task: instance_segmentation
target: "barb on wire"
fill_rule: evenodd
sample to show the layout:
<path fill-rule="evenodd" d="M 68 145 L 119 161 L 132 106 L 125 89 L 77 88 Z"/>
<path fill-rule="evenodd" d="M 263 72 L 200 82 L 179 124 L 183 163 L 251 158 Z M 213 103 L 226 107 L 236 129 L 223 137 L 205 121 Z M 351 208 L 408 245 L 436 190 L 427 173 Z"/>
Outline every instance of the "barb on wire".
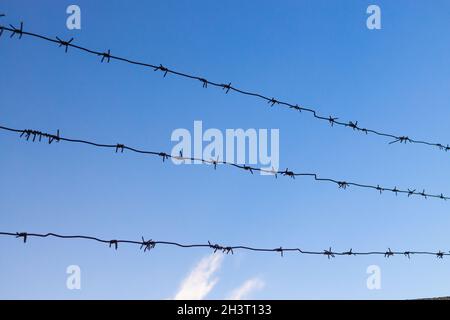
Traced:
<path fill-rule="evenodd" d="M 243 245 L 227 246 L 212 243 L 212 242 L 193 244 L 187 244 L 171 241 L 145 240 L 144 236 L 139 240 L 121 240 L 117 239 L 111 240 L 103 239 L 98 237 L 85 235 L 63 235 L 51 232 L 47 233 L 8 232 L 0 231 L 0 236 L 7 236 L 17 238 L 23 238 L 25 244 L 27 239 L 34 238 L 52 238 L 74 240 L 86 240 L 101 243 L 113 247 L 117 250 L 119 243 L 124 244 L 138 245 L 144 252 L 152 250 L 157 246 L 172 246 L 184 249 L 195 248 L 203 248 L 212 250 L 213 253 L 220 252 L 226 254 L 233 253 L 238 250 L 244 251 L 280 253 L 281 258 L 287 252 L 291 252 L 303 255 L 320 255 L 325 256 L 329 259 L 339 256 L 347 257 L 352 256 L 383 256 L 386 258 L 396 255 L 403 255 L 409 259 L 412 255 L 426 255 L 435 256 L 440 259 L 450 255 L 450 252 L 444 252 L 440 250 L 435 252 L 429 251 L 393 251 L 389 248 L 387 252 L 381 251 L 353 251 L 353 249 L 341 252 L 332 250 L 331 247 L 327 250 L 319 251 L 308 251 L 297 248 L 288 248 L 278 247 L 272 248 L 252 247 Z"/>
<path fill-rule="evenodd" d="M 348 256 L 354 255 L 352 247 L 349 251 L 343 253 L 346 255 L 350 255 Z"/>
<path fill-rule="evenodd" d="M 66 54 L 68 52 L 68 48 L 71 43 L 74 39 L 73 37 L 68 41 L 66 41 L 62 40 L 58 37 L 55 38 L 57 39 L 59 43 L 59 47 L 65 46 L 65 50 Z"/>
<path fill-rule="evenodd" d="M 27 239 L 27 233 L 23 232 L 16 232 L 16 238 L 23 238 L 23 242 L 26 243 Z"/>
<path fill-rule="evenodd" d="M 169 71 L 169 69 L 165 68 L 161 63 L 159 66 L 155 66 L 154 69 L 154 71 L 159 71 L 159 70 L 163 72 L 164 72 L 164 73 L 163 77 L 167 77 L 166 76 Z"/>
<path fill-rule="evenodd" d="M 227 95 L 231 88 L 231 82 L 227 84 L 222 84 L 221 87 L 222 85 L 222 90 L 226 90 L 225 92 Z"/>
<path fill-rule="evenodd" d="M 301 107 L 297 104 L 293 106 L 289 106 L 290 109 L 292 109 L 296 110 L 300 112 L 302 111 L 302 107 Z"/>
<path fill-rule="evenodd" d="M 202 82 L 202 86 L 203 88 L 207 88 L 208 84 L 208 80 L 204 79 L 205 78 L 201 78 L 198 80 Z"/>
<path fill-rule="evenodd" d="M 388 252 L 387 250 L 384 255 L 386 258 L 392 257 L 390 256 L 394 256 L 395 253 L 391 251 L 391 248 L 388 248 Z"/>
<path fill-rule="evenodd" d="M 287 176 L 292 178 L 295 179 L 295 173 L 293 171 L 289 171 L 289 170 L 287 167 L 286 170 L 282 172 L 281 172 L 283 176 Z M 275 175 L 276 177 L 276 174 Z"/>
<path fill-rule="evenodd" d="M 144 248 L 144 252 L 149 251 L 154 248 L 155 248 L 156 244 L 152 239 L 146 241 L 144 238 L 145 237 L 141 237 L 142 240 L 140 249 Z"/>
<path fill-rule="evenodd" d="M 162 158 L 163 162 L 165 162 L 165 160 L 171 158 L 171 156 L 164 152 L 159 152 L 158 155 L 159 156 Z"/>
<path fill-rule="evenodd" d="M 229 253 L 234 254 L 233 249 L 232 247 L 226 247 L 216 244 L 212 244 L 208 239 L 208 246 L 212 249 L 215 254 L 217 251 L 221 251 L 222 253 L 229 254 Z"/>
<path fill-rule="evenodd" d="M 328 259 L 333 258 L 335 258 L 335 253 L 333 253 L 332 248 L 331 250 L 331 246 L 328 250 L 324 250 L 323 254 L 327 256 Z M 345 253 L 344 251 L 343 255 Z"/>
<path fill-rule="evenodd" d="M 396 135 L 372 129 L 365 128 L 359 125 L 357 121 L 351 121 L 347 122 L 339 121 L 337 117 L 331 116 L 327 117 L 319 115 L 317 111 L 307 107 L 303 107 L 296 104 L 283 101 L 279 99 L 255 92 L 247 91 L 231 85 L 231 82 L 227 84 L 223 82 L 215 82 L 199 76 L 178 71 L 165 67 L 161 64 L 154 64 L 146 63 L 118 56 L 112 55 L 109 49 L 107 52 L 98 51 L 70 43 L 73 40 L 63 41 L 58 38 L 54 39 L 40 34 L 23 31 L 23 22 L 19 29 L 11 25 L 9 27 L 0 25 L 0 35 L 5 30 L 11 32 L 11 37 L 18 34 L 20 39 L 24 35 L 49 42 L 53 42 L 65 47 L 65 52 L 70 47 L 84 52 L 102 57 L 101 62 L 113 60 L 120 61 L 131 64 L 153 69 L 155 71 L 162 71 L 165 78 L 169 73 L 182 78 L 201 81 L 204 88 L 213 87 L 221 88 L 227 92 L 232 91 L 245 96 L 250 96 L 264 100 L 272 106 L 277 105 L 290 109 L 298 111 L 304 111 L 312 115 L 314 119 L 329 122 L 333 128 L 335 125 L 352 129 L 355 131 L 360 131 L 366 134 L 370 133 L 378 136 L 390 139 L 389 145 L 397 142 L 404 143 L 411 143 L 425 145 L 434 147 L 440 150 L 449 151 L 450 147 L 447 143 L 446 147 L 440 143 L 436 143 L 414 139 L 404 135 Z"/>
<path fill-rule="evenodd" d="M 346 188 L 350 185 L 346 182 L 344 181 L 338 181 L 338 187 L 342 189 L 348 189 Z"/>
<path fill-rule="evenodd" d="M 116 147 L 115 152 L 118 153 L 120 151 L 122 154 L 124 151 L 125 145 L 123 144 L 116 144 Z"/>
<path fill-rule="evenodd" d="M 405 143 L 406 144 L 407 142 L 411 142 L 410 141 L 409 137 L 405 136 L 400 136 L 402 137 L 399 137 L 393 141 L 389 142 L 389 144 L 397 143 L 397 142 L 401 143 Z"/>
<path fill-rule="evenodd" d="M 114 246 L 116 251 L 118 248 L 118 241 L 116 240 L 110 240 L 109 243 L 109 247 L 111 248 L 113 244 Z"/>
<path fill-rule="evenodd" d="M 268 102 L 272 107 L 276 104 L 279 104 L 279 101 L 272 97 Z"/>
<path fill-rule="evenodd" d="M 121 154 L 126 150 L 141 154 L 161 157 L 163 161 L 172 158 L 181 161 L 188 161 L 201 162 L 205 164 L 211 164 L 216 168 L 218 164 L 228 165 L 251 173 L 258 172 L 262 172 L 273 175 L 277 178 L 277 174 L 293 178 L 298 177 L 310 177 L 319 182 L 324 182 L 336 184 L 340 189 L 346 189 L 350 186 L 367 189 L 375 190 L 380 192 L 385 191 L 391 192 L 396 195 L 400 194 L 404 194 L 408 196 L 420 196 L 426 199 L 427 197 L 445 200 L 450 199 L 450 197 L 439 194 L 429 194 L 424 191 L 418 192 L 414 189 L 403 189 L 383 187 L 376 185 L 365 184 L 354 182 L 343 181 L 329 178 L 321 178 L 315 173 L 295 172 L 288 169 L 281 171 L 277 171 L 273 169 L 267 169 L 245 165 L 240 165 L 217 158 L 209 160 L 186 156 L 175 156 L 162 152 L 143 150 L 120 144 L 103 144 L 86 140 L 67 138 L 60 136 L 59 129 L 55 135 L 35 130 L 29 129 L 22 130 L 0 126 L 0 130 L 11 132 L 18 133 L 28 141 L 32 139 L 33 143 L 37 138 L 40 142 L 43 137 L 48 138 L 48 142 L 56 141 L 58 142 L 62 141 L 66 142 L 84 144 L 100 148 L 109 148 L 114 149 L 117 154 L 120 150 Z"/>
<path fill-rule="evenodd" d="M 20 28 L 17 28 L 10 24 L 11 30 L 10 28 L 11 33 L 10 38 L 15 37 L 13 36 L 17 34 L 19 39 L 21 39 L 24 33 L 23 30 L 23 22 L 20 23 Z M 3 28 L 1 29 L 5 29 L 7 28 Z"/>
<path fill-rule="evenodd" d="M 332 127 L 333 127 L 336 122 L 337 124 L 337 120 L 340 118 L 329 116 L 329 118 L 327 119 Z"/>
<path fill-rule="evenodd" d="M 244 170 L 248 171 L 252 174 L 253 174 L 253 170 L 256 169 L 250 166 L 244 165 L 243 168 Z M 222 161 L 221 163 L 223 163 Z"/>
<path fill-rule="evenodd" d="M 29 130 L 22 130 L 20 136 L 21 137 L 25 136 L 25 140 L 29 141 L 30 137 L 32 137 L 32 141 L 35 142 L 37 137 L 40 143 L 41 142 L 43 137 L 48 139 L 48 143 L 50 144 L 54 141 L 60 142 L 60 133 L 58 129 L 56 135 L 40 132 L 42 131 L 33 130 L 27 129 Z"/>
<path fill-rule="evenodd" d="M 358 121 L 352 122 L 353 121 L 349 121 L 348 127 L 352 128 L 354 130 L 361 130 L 358 126 Z"/>
<path fill-rule="evenodd" d="M 111 57 L 110 51 L 109 48 L 107 52 L 100 53 L 99 55 L 102 56 L 101 62 L 103 63 L 106 59 L 107 64 L 108 62 L 109 64 Z"/>
<path fill-rule="evenodd" d="M 214 167 L 214 171 L 215 170 L 217 169 L 217 165 L 219 161 L 219 155 L 216 160 L 213 159 L 211 160 Z"/>

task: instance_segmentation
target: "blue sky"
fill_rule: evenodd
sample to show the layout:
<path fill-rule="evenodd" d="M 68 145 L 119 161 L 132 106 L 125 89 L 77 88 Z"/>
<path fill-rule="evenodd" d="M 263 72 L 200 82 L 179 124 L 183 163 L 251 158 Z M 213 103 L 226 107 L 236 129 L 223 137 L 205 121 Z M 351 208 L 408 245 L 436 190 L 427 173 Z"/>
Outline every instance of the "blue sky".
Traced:
<path fill-rule="evenodd" d="M 81 8 L 82 30 L 68 30 L 65 25 L 69 1 L 1 1 L 2 23 L 24 23 L 25 30 L 66 38 L 74 37 L 77 44 L 188 72 L 311 107 L 325 115 L 332 114 L 370 128 L 438 142 L 449 142 L 449 52 L 450 4 L 446 1 L 345 1 L 235 1 L 220 2 L 210 1 L 76 1 Z M 5 231 L 54 232 L 65 234 L 90 234 L 108 238 L 149 238 L 193 243 L 211 241 L 228 245 L 241 244 L 265 247 L 299 247 L 307 249 L 366 250 L 450 250 L 449 202 L 393 195 L 352 188 L 343 191 L 332 185 L 314 183 L 309 179 L 273 179 L 222 167 L 216 171 L 204 166 L 178 166 L 134 154 L 115 155 L 112 151 L 67 144 L 52 145 L 27 143 L 8 133 L 0 134 L 0 229 Z M 169 140 L 173 129 L 182 128 L 192 129 L 195 120 L 202 120 L 205 128 L 280 128 L 280 166 L 344 180 L 426 190 L 433 193 L 450 194 L 448 154 L 418 145 L 388 145 L 389 141 L 314 121 L 309 115 L 268 108 L 266 102 L 214 89 L 203 90 L 201 84 L 112 61 L 107 65 L 95 57 L 74 51 L 65 54 L 63 49 L 27 37 L 17 40 L 4 35 L 0 40 L 1 125 L 55 132 L 58 128 L 66 136 L 114 143 L 118 142 L 158 150 L 170 150 L 174 143 Z M 323 257 L 242 252 L 220 258 L 211 257 L 208 250 L 159 247 L 145 254 L 132 246 L 123 246 L 117 251 L 96 243 L 31 238 L 25 245 L 16 239 L 2 238 L 0 242 L 0 298 L 32 298 L 89 299 L 93 298 L 154 299 L 174 298 L 191 272 L 202 271 L 201 261 L 214 261 L 208 270 L 214 285 L 205 298 L 224 298 L 252 278 L 264 283 L 247 296 L 256 299 L 391 299 L 449 295 L 450 275 L 448 259 L 390 257 L 346 257 L 329 260 Z M 366 29 L 366 9 L 371 3 L 381 6 L 383 29 L 374 31 Z M 66 289 L 66 267 L 77 264 L 82 270 L 82 290 Z M 366 268 L 378 264 L 382 273 L 381 290 L 366 289 Z"/>

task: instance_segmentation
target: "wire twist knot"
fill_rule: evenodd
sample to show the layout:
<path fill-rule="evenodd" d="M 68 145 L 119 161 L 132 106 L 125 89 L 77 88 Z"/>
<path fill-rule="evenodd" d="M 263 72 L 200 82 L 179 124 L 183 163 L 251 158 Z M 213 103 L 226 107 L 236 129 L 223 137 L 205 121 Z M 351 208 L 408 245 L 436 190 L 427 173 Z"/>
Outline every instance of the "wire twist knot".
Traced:
<path fill-rule="evenodd" d="M 64 46 L 65 48 L 65 53 L 69 52 L 68 51 L 68 47 L 69 47 L 71 43 L 74 39 L 73 37 L 68 41 L 66 41 L 62 40 L 58 37 L 55 38 L 57 39 L 59 43 L 59 47 L 60 47 Z"/>

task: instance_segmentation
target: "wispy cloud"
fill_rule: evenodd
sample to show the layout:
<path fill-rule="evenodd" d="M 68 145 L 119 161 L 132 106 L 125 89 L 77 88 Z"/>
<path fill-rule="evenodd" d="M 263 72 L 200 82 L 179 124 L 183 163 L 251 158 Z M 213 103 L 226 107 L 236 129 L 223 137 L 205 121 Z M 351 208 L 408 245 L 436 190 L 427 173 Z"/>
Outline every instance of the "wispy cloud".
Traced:
<path fill-rule="evenodd" d="M 182 282 L 179 289 L 174 298 L 176 300 L 180 300 L 184 299 L 191 300 L 201 300 L 211 291 L 218 281 L 218 278 L 212 278 L 221 266 L 223 259 L 223 254 L 219 253 L 215 253 L 202 259 L 193 269 L 187 277 Z"/>
<path fill-rule="evenodd" d="M 265 286 L 265 283 L 259 278 L 253 278 L 246 281 L 239 287 L 232 292 L 228 298 L 228 299 L 233 300 L 238 300 L 247 299 L 250 294 L 255 291 L 260 290 Z"/>

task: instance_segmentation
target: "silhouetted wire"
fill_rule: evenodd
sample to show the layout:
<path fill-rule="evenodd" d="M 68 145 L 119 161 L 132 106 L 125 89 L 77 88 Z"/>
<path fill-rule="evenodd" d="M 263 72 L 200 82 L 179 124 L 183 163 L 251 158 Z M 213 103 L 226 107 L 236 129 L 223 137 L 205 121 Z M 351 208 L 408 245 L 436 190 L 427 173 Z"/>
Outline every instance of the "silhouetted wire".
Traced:
<path fill-rule="evenodd" d="M 250 166 L 237 164 L 218 159 L 203 159 L 192 157 L 187 157 L 182 155 L 176 156 L 163 152 L 144 150 L 131 147 L 119 143 L 115 144 L 103 144 L 86 140 L 66 138 L 61 136 L 58 129 L 56 135 L 30 129 L 17 129 L 0 126 L 0 130 L 18 133 L 28 141 L 42 141 L 43 138 L 48 140 L 48 143 L 63 141 L 74 143 L 78 143 L 85 144 L 100 148 L 108 148 L 115 149 L 116 153 L 122 153 L 127 150 L 137 153 L 161 157 L 163 161 L 170 158 L 180 161 L 195 161 L 213 165 L 215 170 L 218 164 L 228 165 L 251 173 L 258 172 L 262 172 L 274 175 L 276 179 L 280 175 L 293 178 L 300 176 L 306 176 L 314 178 L 315 181 L 332 183 L 336 185 L 341 189 L 346 189 L 351 186 L 362 188 L 377 190 L 380 194 L 385 191 L 394 193 L 395 195 L 399 194 L 405 194 L 409 197 L 414 196 L 437 198 L 444 200 L 450 199 L 450 197 L 444 196 L 442 193 L 438 195 L 426 193 L 425 190 L 419 192 L 414 189 L 409 189 L 403 190 L 396 187 L 392 188 L 383 187 L 372 185 L 338 180 L 327 178 L 321 178 L 315 173 L 301 173 L 292 171 L 288 169 L 282 170 L 272 170 Z"/>
<path fill-rule="evenodd" d="M 28 239 L 33 237 L 38 238 L 43 238 L 52 237 L 62 239 L 80 240 L 81 239 L 104 243 L 117 250 L 120 244 L 131 244 L 140 246 L 140 250 L 149 251 L 160 245 L 175 246 L 181 248 L 207 248 L 212 249 L 214 253 L 219 251 L 228 254 L 234 254 L 234 251 L 243 250 L 258 252 L 274 252 L 279 253 L 282 257 L 285 252 L 294 252 L 306 255 L 323 255 L 328 257 L 328 259 L 338 256 L 358 256 L 381 255 L 387 258 L 396 255 L 402 255 L 409 258 L 413 255 L 431 255 L 441 259 L 445 256 L 449 256 L 450 254 L 439 250 L 438 252 L 422 251 L 393 251 L 389 248 L 384 251 L 371 251 L 361 252 L 350 250 L 340 252 L 331 250 L 331 247 L 322 251 L 315 251 L 305 250 L 298 248 L 282 248 L 284 247 L 268 248 L 252 247 L 243 245 L 225 246 L 210 242 L 199 244 L 184 244 L 172 241 L 158 241 L 151 239 L 145 240 L 144 236 L 139 240 L 123 240 L 117 239 L 107 240 L 96 237 L 83 235 L 64 235 L 53 233 L 48 233 L 42 234 L 38 233 L 16 232 L 0 232 L 0 235 L 21 238 L 25 244 Z"/>
<path fill-rule="evenodd" d="M 267 96 L 259 93 L 243 90 L 231 85 L 231 82 L 222 83 L 208 80 L 206 78 L 185 73 L 170 69 L 160 64 L 152 64 L 136 61 L 130 59 L 112 55 L 110 49 L 103 52 L 90 49 L 77 45 L 72 42 L 75 39 L 63 40 L 58 37 L 54 39 L 43 35 L 25 31 L 23 29 L 23 23 L 21 23 L 19 28 L 10 25 L 10 27 L 4 26 L 0 26 L 0 37 L 4 30 L 11 32 L 11 38 L 17 35 L 19 39 L 24 35 L 33 37 L 50 42 L 55 43 L 64 48 L 65 52 L 68 52 L 68 47 L 72 48 L 101 57 L 100 61 L 109 63 L 112 60 L 120 61 L 153 69 L 153 70 L 162 72 L 165 78 L 169 73 L 184 78 L 196 80 L 201 82 L 203 88 L 210 86 L 222 88 L 226 92 L 233 91 L 243 95 L 256 97 L 266 101 L 272 107 L 275 105 L 286 107 L 300 112 L 303 111 L 310 113 L 316 119 L 328 122 L 332 126 L 336 125 L 349 128 L 367 134 L 371 133 L 376 135 L 392 139 L 388 144 L 399 143 L 411 143 L 432 146 L 444 151 L 450 151 L 450 146 L 447 144 L 435 143 L 414 139 L 404 135 L 400 136 L 362 127 L 358 125 L 358 121 L 349 121 L 347 122 L 339 121 L 339 118 L 331 116 L 326 117 L 318 114 L 318 112 L 313 109 L 301 106 L 297 104 L 289 103 L 276 98 Z"/>

